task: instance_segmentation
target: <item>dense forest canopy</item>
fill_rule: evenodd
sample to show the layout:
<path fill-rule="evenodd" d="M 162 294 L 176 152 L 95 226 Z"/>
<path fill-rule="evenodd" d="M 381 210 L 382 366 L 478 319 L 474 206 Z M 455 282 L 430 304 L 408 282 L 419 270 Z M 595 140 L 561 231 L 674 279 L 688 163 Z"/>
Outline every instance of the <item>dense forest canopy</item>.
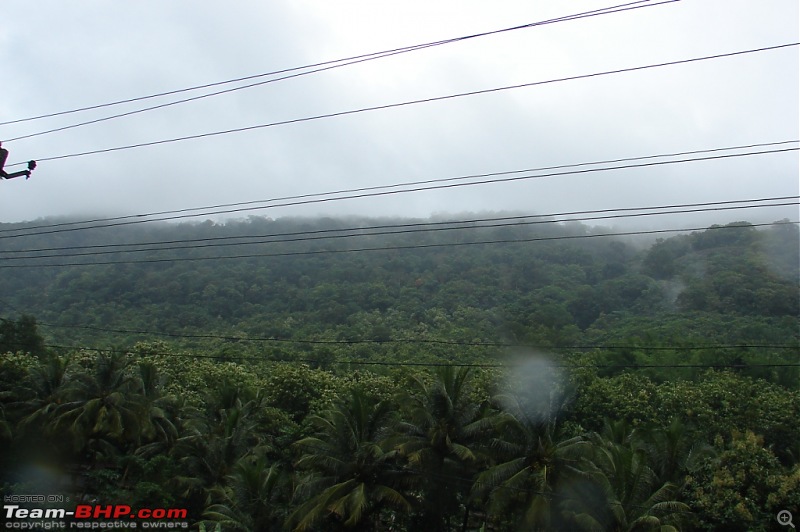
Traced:
<path fill-rule="evenodd" d="M 34 236 L 0 239 L 6 270 L 0 278 L 0 295 L 7 316 L 19 313 L 36 316 L 49 341 L 123 344 L 152 339 L 151 333 L 220 335 L 278 339 L 345 340 L 432 339 L 521 343 L 550 346 L 567 346 L 646 336 L 655 342 L 780 343 L 780 335 L 796 331 L 788 320 L 798 317 L 798 231 L 796 225 L 775 225 L 761 231 L 745 223 L 649 241 L 608 237 L 581 238 L 610 231 L 576 223 L 482 227 L 478 222 L 450 231 L 451 225 L 433 225 L 435 231 L 419 232 L 421 220 L 317 219 L 251 219 L 242 222 L 163 225 L 135 225 L 78 231 L 50 230 Z M 709 322 L 687 338 L 686 320 Z M 730 323 L 744 318 L 751 324 L 745 335 Z M 341 252 L 367 248 L 396 248 L 385 251 Z M 49 264 L 94 264 L 90 266 L 45 266 Z M 115 330 L 142 331 L 146 334 L 111 332 Z M 502 243 L 469 245 L 489 240 Z M 20 253 L 16 250 L 57 250 Z M 387 226 L 393 229 L 355 229 Z M 261 342 L 256 348 L 275 347 Z"/>
<path fill-rule="evenodd" d="M 208 519 L 239 530 L 665 530 L 769 530 L 779 509 L 800 509 L 800 447 L 799 288 L 800 234 L 795 224 L 778 222 L 761 228 L 742 221 L 686 234 L 608 236 L 611 230 L 574 223 L 498 224 L 474 220 L 457 224 L 442 220 L 308 219 L 251 219 L 220 224 L 137 224 L 78 230 L 64 222 L 47 230 L 7 224 L 0 228 L 0 300 L 5 318 L 0 325 L 0 411 L 1 483 L 4 494 L 26 492 L 26 470 L 38 462 L 59 473 L 47 482 L 76 496 L 149 507 L 188 507 L 192 524 Z"/>

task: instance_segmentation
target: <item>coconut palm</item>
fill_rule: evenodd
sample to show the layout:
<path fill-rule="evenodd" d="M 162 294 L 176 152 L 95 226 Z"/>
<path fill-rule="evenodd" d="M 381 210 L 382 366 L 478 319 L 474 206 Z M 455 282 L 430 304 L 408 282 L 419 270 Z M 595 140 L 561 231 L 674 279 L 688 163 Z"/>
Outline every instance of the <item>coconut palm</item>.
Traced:
<path fill-rule="evenodd" d="M 296 491 L 296 499 L 304 501 L 289 517 L 287 524 L 295 530 L 333 530 L 339 528 L 355 530 L 373 530 L 377 528 L 384 508 L 410 512 L 411 504 L 401 491 L 407 474 L 398 468 L 396 461 L 397 452 L 388 448 L 384 441 L 392 422 L 392 407 L 386 400 L 374 404 L 361 392 L 354 388 L 347 403 L 340 404 L 320 415 L 311 415 L 309 421 L 314 429 L 314 435 L 300 440 L 294 445 L 303 453 L 294 466 L 307 472 L 301 479 Z"/>
<path fill-rule="evenodd" d="M 84 492 L 99 494 L 117 487 L 120 466 L 125 457 L 141 443 L 145 415 L 141 401 L 141 383 L 130 369 L 131 359 L 122 353 L 100 353 L 86 368 L 73 364 L 67 369 L 66 363 L 54 359 L 40 370 L 48 377 L 38 384 L 43 393 L 50 393 L 49 397 L 40 398 L 38 406 L 23 422 L 23 426 L 35 425 L 57 442 L 54 450 L 66 465 L 66 470 L 72 473 Z"/>
<path fill-rule="evenodd" d="M 151 362 L 141 362 L 138 366 L 138 378 L 141 385 L 141 403 L 144 413 L 144 424 L 142 428 L 143 435 L 148 441 L 162 443 L 166 448 L 173 444 L 178 436 L 178 430 L 174 422 L 178 411 L 178 402 L 174 397 L 164 394 L 162 390 L 162 383 L 156 365 Z"/>
<path fill-rule="evenodd" d="M 491 428 L 491 420 L 485 415 L 486 405 L 475 401 L 471 395 L 470 368 L 455 369 L 451 365 L 437 369 L 434 382 L 428 383 L 418 377 L 412 378 L 410 391 L 403 393 L 399 399 L 404 411 L 404 419 L 398 426 L 397 449 L 407 461 L 410 467 L 419 477 L 419 492 L 421 496 L 421 510 L 414 521 L 417 527 L 435 531 L 449 529 L 451 517 L 458 514 L 463 505 L 462 528 L 466 527 L 471 509 L 469 504 L 468 495 L 473 477 L 483 460 L 479 447 L 483 438 Z"/>
<path fill-rule="evenodd" d="M 526 404 L 516 396 L 498 396 L 496 400 L 504 409 L 493 418 L 496 435 L 491 441 L 491 447 L 496 463 L 478 476 L 473 487 L 473 497 L 488 500 L 490 515 L 495 521 L 508 522 L 517 530 L 542 530 L 575 528 L 575 521 L 565 519 L 560 506 L 581 488 L 592 481 L 594 470 L 590 461 L 586 458 L 588 443 L 583 437 L 563 437 L 555 415 L 542 416 L 540 412 L 531 412 Z"/>
<path fill-rule="evenodd" d="M 679 418 L 674 418 L 666 428 L 655 430 L 635 431 L 634 436 L 645 449 L 650 459 L 651 466 L 661 482 L 670 482 L 680 485 L 684 483 L 687 474 L 695 470 L 705 459 L 715 456 L 713 447 L 698 439 Z"/>
<path fill-rule="evenodd" d="M 141 384 L 129 369 L 131 361 L 126 355 L 118 353 L 100 353 L 96 359 L 93 370 L 77 373 L 69 382 L 64 391 L 64 402 L 54 410 L 53 429 L 59 431 L 66 430 L 72 437 L 76 449 L 81 449 L 89 443 L 103 443 L 99 446 L 137 444 L 141 441 L 142 428 L 145 423 L 144 414 L 141 404 Z"/>
<path fill-rule="evenodd" d="M 244 458 L 252 456 L 259 457 L 267 451 L 257 430 L 257 413 L 262 407 L 261 398 L 251 390 L 226 381 L 221 384 L 208 399 L 208 412 L 196 412 L 182 421 L 181 431 L 184 435 L 177 440 L 171 453 L 180 463 L 184 473 L 175 479 L 183 496 L 191 506 L 206 508 L 211 502 L 211 494 L 227 482 L 227 477 L 232 474 L 237 463 Z"/>
<path fill-rule="evenodd" d="M 651 466 L 652 462 L 646 448 L 641 443 L 642 431 L 632 432 L 624 421 L 614 423 L 606 422 L 603 432 L 591 434 L 594 464 L 600 474 L 595 477 L 597 484 L 605 498 L 605 503 L 596 498 L 594 510 L 583 509 L 583 515 L 589 516 L 605 530 L 659 530 L 663 532 L 675 530 L 688 515 L 689 507 L 676 499 L 680 487 L 670 482 L 662 482 Z M 573 510 L 583 507 L 578 503 L 572 506 Z"/>
<path fill-rule="evenodd" d="M 268 465 L 266 457 L 262 456 L 256 457 L 251 456 L 239 460 L 228 477 L 226 486 L 217 488 L 211 497 L 219 500 L 205 511 L 204 517 L 220 523 L 225 530 L 231 529 L 252 532 L 282 531 L 290 490 L 290 475 L 276 464 Z"/>
<path fill-rule="evenodd" d="M 67 376 L 70 360 L 66 358 L 51 356 L 30 369 L 29 378 L 25 380 L 24 395 L 28 397 L 28 401 L 13 405 L 25 414 L 21 424 L 22 429 L 32 429 L 39 432 L 46 431 L 52 428 L 52 423 L 56 409 L 65 401 L 65 388 L 68 381 Z"/>

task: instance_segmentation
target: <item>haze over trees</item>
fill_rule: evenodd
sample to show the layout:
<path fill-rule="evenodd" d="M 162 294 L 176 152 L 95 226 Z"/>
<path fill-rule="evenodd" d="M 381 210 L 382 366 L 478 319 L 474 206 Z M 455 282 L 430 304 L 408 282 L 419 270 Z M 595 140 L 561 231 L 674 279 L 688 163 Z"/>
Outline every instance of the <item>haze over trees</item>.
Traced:
<path fill-rule="evenodd" d="M 771 530 L 778 510 L 800 510 L 800 416 L 798 227 L 784 223 L 758 229 L 745 222 L 647 241 L 591 236 L 609 231 L 578 224 L 492 227 L 387 235 L 365 228 L 389 223 L 370 219 L 252 219 L 224 224 L 137 226 L 54 233 L 0 241 L 5 270 L 0 279 L 0 297 L 6 316 L 0 327 L 0 483 L 4 495 L 36 489 L 133 507 L 187 507 L 191 522 L 218 521 L 227 530 Z"/>

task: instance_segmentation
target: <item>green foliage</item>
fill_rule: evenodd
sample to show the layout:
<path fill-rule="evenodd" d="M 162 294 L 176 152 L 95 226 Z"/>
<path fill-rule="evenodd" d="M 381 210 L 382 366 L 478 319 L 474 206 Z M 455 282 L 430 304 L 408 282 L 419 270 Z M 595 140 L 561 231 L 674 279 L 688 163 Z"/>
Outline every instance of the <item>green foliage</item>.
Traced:
<path fill-rule="evenodd" d="M 159 331 L 185 336 L 180 347 L 231 360 L 241 357 L 276 360 L 307 360 L 311 366 L 332 368 L 337 359 L 392 359 L 409 351 L 392 341 L 410 339 L 479 342 L 515 341 L 555 347 L 611 340 L 622 332 L 639 336 L 681 316 L 674 311 L 703 313 L 712 322 L 735 316 L 747 316 L 757 321 L 772 318 L 770 333 L 784 343 L 797 342 L 796 326 L 780 319 L 798 315 L 798 269 L 796 227 L 779 225 L 763 230 L 741 223 L 662 240 L 642 249 L 612 238 L 443 248 L 373 253 L 342 253 L 148 265 L 124 264 L 39 270 L 41 274 L 0 277 L 0 298 L 25 308 L 56 328 L 48 328 L 48 341 L 132 346 L 139 341 L 152 342 L 152 338 L 134 331 Z M 332 230 L 354 224 L 374 225 L 373 220 L 251 220 L 225 224 L 167 225 L 149 229 L 133 226 L 114 229 L 117 241 L 172 240 Z M 590 233 L 592 229 L 577 225 L 479 228 L 463 235 L 463 241 L 560 236 Z M 103 244 L 104 233 L 79 232 L 31 237 L 40 246 Z M 453 235 L 443 233 L 371 237 L 376 246 L 448 243 Z M 344 241 L 271 242 L 270 253 L 340 249 Z M 161 252 L 160 256 L 192 259 L 206 251 L 177 249 Z M 369 345 L 291 343 L 295 340 L 375 342 Z M 459 356 L 482 357 L 497 354 L 487 349 L 462 352 Z M 735 328 L 713 340 L 733 344 Z M 742 343 L 760 343 L 762 334 L 754 330 Z M 430 345 L 429 351 L 439 358 L 453 352 Z M 626 319 L 637 319 L 636 331 L 629 330 Z M 661 341 L 678 341 L 679 334 Z"/>
<path fill-rule="evenodd" d="M 29 353 L 38 356 L 45 356 L 46 350 L 43 337 L 39 333 L 37 329 L 36 320 L 33 316 L 23 315 L 17 321 L 4 319 L 0 323 L 0 353 L 14 353 L 18 352 Z"/>
<path fill-rule="evenodd" d="M 604 494 L 606 508 L 600 508 L 595 520 L 609 528 L 621 530 L 635 530 L 639 528 L 660 529 L 667 528 L 678 529 L 690 513 L 687 505 L 678 500 L 678 485 L 661 479 L 654 469 L 662 455 L 650 454 L 655 450 L 642 444 L 648 439 L 658 440 L 663 431 L 657 429 L 649 431 L 631 431 L 625 420 L 612 423 L 606 423 L 602 432 L 591 435 L 593 457 L 592 462 L 597 469 L 594 479 L 601 488 L 600 492 Z"/>
<path fill-rule="evenodd" d="M 406 474 L 398 470 L 395 451 L 384 442 L 393 421 L 393 411 L 388 401 L 372 402 L 358 390 L 353 390 L 348 401 L 308 419 L 314 429 L 313 435 L 300 440 L 294 444 L 302 453 L 295 466 L 306 473 L 301 477 L 296 494 L 299 504 L 288 520 L 295 530 L 336 529 L 370 528 L 380 523 L 381 510 L 386 507 L 406 511 L 411 510 L 411 502 L 398 490 Z"/>
<path fill-rule="evenodd" d="M 277 464 L 268 465 L 267 460 L 263 457 L 245 457 L 235 465 L 226 485 L 216 489 L 212 496 L 216 502 L 208 507 L 203 516 L 217 522 L 225 529 L 252 531 L 282 531 L 290 495 L 290 476 Z"/>
<path fill-rule="evenodd" d="M 141 345 L 138 354 L 76 353 L 68 360 L 18 355 L 3 358 L 0 373 L 19 382 L 4 397 L 2 416 L 5 469 L 0 479 L 13 492 L 42 488 L 22 483 L 21 473 L 44 453 L 76 478 L 75 497 L 87 492 L 107 501 L 151 507 L 184 506 L 195 520 L 208 519 L 239 530 L 378 529 L 388 526 L 445 530 L 486 524 L 500 529 L 629 529 L 675 527 L 686 529 L 757 529 L 780 509 L 796 507 L 800 473 L 796 460 L 798 392 L 732 373 L 709 372 L 697 381 L 655 382 L 632 373 L 600 378 L 587 370 L 575 371 L 571 379 L 576 398 L 542 410 L 541 398 L 499 374 L 444 367 L 431 374 L 414 372 L 394 377 L 364 371 L 341 376 L 295 364 L 245 366 L 188 359 L 182 371 L 210 385 L 197 402 L 181 401 L 169 392 L 175 388 L 160 372 L 157 354 Z M 486 400 L 488 389 L 502 392 L 493 403 Z M 294 389 L 302 401 L 289 403 Z M 245 383 L 263 383 L 260 389 Z"/>
<path fill-rule="evenodd" d="M 800 427 L 795 422 L 800 414 L 800 392 L 787 390 L 780 386 L 726 372 L 708 372 L 698 382 L 677 381 L 665 383 L 659 386 L 657 411 L 662 412 L 672 412 L 702 432 L 709 441 L 716 436 L 727 438 L 734 432 L 743 433 L 749 430 L 767 439 L 771 448 L 787 464 L 797 459 L 791 455 L 800 437 Z"/>
<path fill-rule="evenodd" d="M 710 460 L 692 476 L 686 487 L 690 507 L 694 510 L 698 527 L 707 530 L 743 531 L 772 529 L 775 516 L 780 509 L 797 508 L 798 496 L 787 487 L 797 485 L 796 472 L 787 475 L 781 468 L 779 462 L 770 450 L 765 447 L 762 439 L 748 431 L 744 433 L 734 433 L 731 441 L 724 446 L 719 438 L 716 443 L 721 448 L 718 457 Z"/>
<path fill-rule="evenodd" d="M 585 429 L 597 431 L 601 430 L 606 419 L 625 420 L 633 426 L 644 424 L 655 424 L 661 417 L 656 404 L 658 386 L 646 377 L 633 373 L 626 373 L 621 375 L 603 379 L 593 379 L 584 386 L 580 388 L 573 409 L 574 420 L 580 423 Z"/>
<path fill-rule="evenodd" d="M 271 367 L 264 381 L 264 387 L 266 403 L 288 413 L 296 421 L 300 421 L 313 410 L 318 410 L 331 404 L 337 396 L 336 381 L 332 375 L 322 370 L 316 370 L 304 365 L 292 364 L 279 364 Z"/>
<path fill-rule="evenodd" d="M 584 449 L 590 444 L 583 437 L 566 435 L 558 422 L 556 413 L 542 417 L 540 412 L 532 412 L 530 404 L 515 395 L 502 395 L 494 399 L 500 404 L 501 411 L 491 418 L 494 429 L 489 448 L 492 459 L 490 466 L 476 476 L 471 495 L 477 500 L 486 501 L 491 520 L 498 524 L 512 524 L 517 530 L 538 529 L 564 529 L 576 526 L 575 516 L 566 510 L 575 495 L 574 486 L 583 484 L 591 475 L 591 464 Z"/>
<path fill-rule="evenodd" d="M 412 518 L 412 527 L 435 531 L 450 529 L 450 521 L 459 513 L 463 504 L 464 519 L 469 520 L 470 507 L 467 501 L 472 476 L 484 460 L 480 447 L 491 426 L 491 421 L 485 413 L 487 405 L 471 401 L 472 382 L 469 368 L 457 369 L 451 366 L 438 368 L 433 379 L 415 378 L 409 382 L 409 389 L 401 393 L 398 400 L 404 407 L 403 420 L 397 426 L 397 449 L 414 471 L 420 472 L 418 487 L 422 495 L 418 512 Z"/>
<path fill-rule="evenodd" d="M 193 521 L 241 530 L 564 530 L 770 529 L 778 509 L 799 507 L 800 369 L 796 367 L 798 279 L 797 227 L 778 225 L 762 231 L 739 223 L 637 246 L 613 239 L 399 250 L 390 252 L 289 255 L 255 259 L 48 269 L 0 278 L 0 298 L 28 308 L 48 324 L 48 343 L 84 343 L 117 347 L 48 353 L 32 317 L 1 322 L 0 391 L 0 481 L 4 493 L 36 493 L 60 479 L 75 496 L 149 507 L 186 506 Z M 120 241 L 222 237 L 336 229 L 350 224 L 339 220 L 252 220 L 242 223 L 163 226 L 146 233 L 132 227 L 119 232 Z M 591 228 L 577 225 L 483 228 L 458 236 L 463 242 L 591 233 Z M 464 364 L 493 366 L 511 359 L 496 343 L 535 344 L 541 348 L 522 359 L 547 359 L 553 368 L 468 368 Z M 369 236 L 374 246 L 445 243 L 442 234 Z M 340 241 L 270 242 L 270 253 L 340 249 Z M 101 244 L 100 232 L 53 237 L 39 236 L 41 246 Z M 175 335 L 168 343 L 136 331 L 160 331 Z M 32 466 L 55 471 L 48 477 L 25 477 Z M 198 250 L 164 252 L 176 257 L 202 256 Z"/>

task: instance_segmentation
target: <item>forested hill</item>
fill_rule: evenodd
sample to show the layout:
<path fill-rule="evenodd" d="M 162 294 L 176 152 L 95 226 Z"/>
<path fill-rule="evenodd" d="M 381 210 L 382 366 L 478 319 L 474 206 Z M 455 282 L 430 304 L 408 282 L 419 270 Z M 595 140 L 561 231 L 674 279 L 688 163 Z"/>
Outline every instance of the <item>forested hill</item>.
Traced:
<path fill-rule="evenodd" d="M 49 228 L 20 230 L 22 225 L 2 225 L 0 295 L 3 316 L 34 315 L 48 343 L 102 347 L 131 345 L 137 341 L 167 340 L 220 353 L 258 353 L 277 357 L 385 354 L 445 357 L 492 356 L 498 349 L 475 346 L 418 345 L 407 341 L 439 341 L 471 344 L 504 343 L 557 347 L 584 346 L 632 346 L 615 354 L 629 362 L 646 361 L 634 347 L 690 347 L 700 345 L 784 345 L 798 342 L 798 227 L 788 223 L 756 228 L 745 222 L 679 235 L 598 236 L 611 231 L 574 223 L 513 224 L 504 227 L 484 222 L 448 224 L 440 220 L 312 219 L 270 219 L 253 217 L 245 221 L 189 224 L 137 224 L 82 230 L 63 222 Z M 780 351 L 731 349 L 714 351 L 720 362 L 781 356 Z M 700 354 L 688 351 L 680 353 L 682 362 Z"/>
<path fill-rule="evenodd" d="M 186 528 L 258 531 L 327 531 L 710 530 L 715 531 L 776 530 L 778 511 L 800 509 L 800 399 L 798 365 L 798 227 L 784 222 L 758 228 L 744 222 L 685 234 L 602 236 L 610 231 L 576 224 L 491 227 L 485 222 L 460 230 L 439 221 L 314 219 L 252 220 L 221 225 L 133 225 L 78 231 L 68 224 L 36 229 L 38 236 L 14 237 L 13 227 L 0 228 L 0 303 L 0 496 L 63 492 L 73 512 L 75 502 L 142 508 L 183 508 Z"/>

